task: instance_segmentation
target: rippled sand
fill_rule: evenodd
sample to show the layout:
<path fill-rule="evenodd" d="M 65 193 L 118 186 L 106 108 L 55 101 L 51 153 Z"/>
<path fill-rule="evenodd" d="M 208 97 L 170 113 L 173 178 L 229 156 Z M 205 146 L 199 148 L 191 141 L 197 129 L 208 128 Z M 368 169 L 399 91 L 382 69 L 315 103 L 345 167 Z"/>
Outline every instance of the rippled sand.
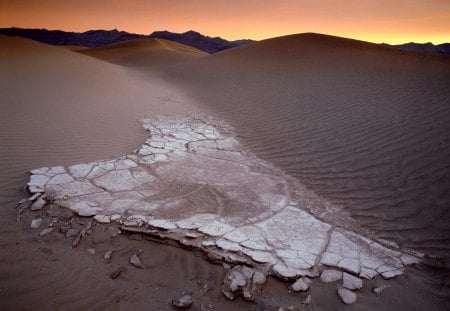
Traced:
<path fill-rule="evenodd" d="M 0 160 L 0 246 L 0 305 L 6 309 L 138 309 L 165 308 L 166 301 L 186 290 L 197 292 L 206 282 L 211 289 L 203 300 L 219 309 L 274 309 L 299 304 L 300 295 L 288 295 L 284 285 L 270 279 L 258 304 L 250 305 L 240 300 L 231 303 L 219 293 L 223 270 L 186 251 L 170 247 L 122 238 L 107 245 L 119 250 L 115 266 L 103 265 L 100 254 L 90 255 L 83 248 L 71 249 L 70 244 L 55 237 L 41 239 L 29 228 L 30 216 L 19 223 L 15 222 L 14 204 L 25 196 L 22 189 L 32 168 L 53 165 L 66 165 L 116 157 L 130 152 L 146 139 L 138 121 L 142 117 L 169 113 L 186 114 L 190 112 L 220 115 L 233 125 L 248 148 L 283 169 L 320 195 L 348 209 L 356 220 L 382 237 L 397 240 L 401 245 L 444 257 L 448 257 L 449 189 L 449 67 L 448 59 L 402 52 L 351 41 L 318 36 L 304 35 L 273 40 L 192 60 L 184 65 L 159 73 L 163 80 L 148 70 L 138 72 L 141 60 L 126 63 L 133 71 L 64 49 L 48 46 L 23 39 L 0 37 Z M 392 287 L 379 296 L 373 295 L 369 286 L 359 295 L 358 309 L 446 309 L 445 272 L 422 268 L 412 270 L 390 283 Z M 144 251 L 141 258 L 149 268 L 141 272 L 128 268 L 123 278 L 112 281 L 108 275 L 119 265 L 127 265 L 129 255 L 139 249 Z M 311 309 L 331 309 L 339 303 L 333 287 L 319 286 L 310 293 L 316 297 Z"/>
<path fill-rule="evenodd" d="M 277 165 L 316 193 L 350 211 L 352 217 L 381 237 L 398 242 L 402 246 L 450 259 L 450 164 L 450 59 L 406 52 L 362 42 L 313 34 L 304 34 L 273 39 L 216 54 L 204 59 L 183 65 L 169 73 L 170 77 L 185 87 L 191 95 L 230 121 L 246 144 L 261 157 Z"/>

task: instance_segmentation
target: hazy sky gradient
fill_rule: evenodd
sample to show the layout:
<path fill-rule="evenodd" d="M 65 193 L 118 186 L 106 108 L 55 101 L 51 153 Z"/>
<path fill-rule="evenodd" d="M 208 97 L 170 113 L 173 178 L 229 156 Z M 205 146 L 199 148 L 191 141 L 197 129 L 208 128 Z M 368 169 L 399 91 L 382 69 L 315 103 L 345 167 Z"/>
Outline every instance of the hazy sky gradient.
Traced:
<path fill-rule="evenodd" d="M 251 38 L 257 40 L 289 34 L 307 32 L 316 32 L 377 42 L 402 43 L 411 41 L 441 43 L 450 41 L 450 0 L 269 0 L 229 0 L 225 1 L 205 0 L 109 0 L 88 1 L 84 0 L 0 0 L 0 27 L 13 27 L 59 29 L 69 31 L 85 31 L 91 29 L 118 29 L 137 33 L 148 34 L 156 30 L 167 30 L 175 32 L 184 32 L 191 29 L 212 36 L 219 36 L 229 39 Z"/>

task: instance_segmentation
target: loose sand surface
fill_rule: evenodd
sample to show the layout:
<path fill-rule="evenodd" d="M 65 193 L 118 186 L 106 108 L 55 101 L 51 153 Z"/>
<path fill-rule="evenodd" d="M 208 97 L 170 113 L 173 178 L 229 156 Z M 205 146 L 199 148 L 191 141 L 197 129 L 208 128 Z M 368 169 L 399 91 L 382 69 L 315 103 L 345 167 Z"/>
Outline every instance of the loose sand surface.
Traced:
<path fill-rule="evenodd" d="M 303 35 L 270 40 L 208 56 L 191 51 L 189 58 L 170 57 L 166 70 L 159 65 L 166 59 L 146 50 L 147 43 L 131 42 L 126 53 L 97 53 L 97 57 L 117 64 L 109 63 L 59 47 L 52 47 L 24 39 L 0 37 L 1 149 L 1 200 L 0 305 L 7 310 L 69 309 L 158 310 L 172 307 L 167 302 L 185 292 L 193 293 L 195 310 L 212 305 L 218 310 L 275 310 L 292 306 L 301 309 L 306 293 L 289 293 L 285 284 L 270 277 L 256 303 L 227 300 L 219 290 L 225 273 L 221 265 L 214 265 L 186 250 L 143 240 L 140 234 L 110 237 L 107 225 L 101 225 L 76 248 L 72 248 L 72 241 L 54 233 L 40 237 L 40 230 L 30 229 L 30 223 L 41 212 L 24 212 L 22 221 L 16 222 L 15 203 L 28 195 L 22 190 L 29 177 L 27 172 L 38 167 L 83 163 L 120 157 L 139 147 L 146 138 L 146 132 L 140 128 L 139 119 L 161 115 L 213 115 L 223 118 L 235 128 L 238 140 L 258 156 L 282 169 L 318 195 L 341 207 L 356 220 L 356 225 L 373 231 L 374 235 L 440 258 L 448 257 L 448 208 L 449 104 L 449 59 L 419 55 L 347 40 L 311 35 Z M 445 309 L 448 302 L 448 270 L 421 265 L 406 269 L 405 274 L 388 281 L 379 277 L 366 283 L 358 293 L 357 304 L 347 308 L 360 310 L 399 309 L 436 310 Z M 315 283 L 308 292 L 312 295 L 311 309 L 345 309 L 336 292 L 340 282 L 329 284 Z M 145 269 L 137 269 L 128 263 L 130 256 L 138 252 Z M 115 250 L 111 264 L 104 263 L 103 252 Z M 384 284 L 391 285 L 378 295 L 371 292 L 372 288 Z M 115 280 L 109 276 L 121 266 L 125 269 Z M 78 226 L 85 226 L 90 219 L 81 217 Z M 98 245 L 93 255 L 91 245 Z M 152 72 L 155 63 L 161 68 Z"/>

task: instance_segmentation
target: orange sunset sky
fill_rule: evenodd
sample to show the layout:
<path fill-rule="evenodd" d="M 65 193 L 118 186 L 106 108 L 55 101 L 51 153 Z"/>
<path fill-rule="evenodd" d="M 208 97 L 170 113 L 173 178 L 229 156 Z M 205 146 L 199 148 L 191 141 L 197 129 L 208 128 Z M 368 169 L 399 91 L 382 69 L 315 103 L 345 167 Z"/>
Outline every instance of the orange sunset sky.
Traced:
<path fill-rule="evenodd" d="M 259 0 L 229 0 L 225 1 L 207 0 L 98 0 L 94 1 L 80 0 L 0 0 L 0 27 L 13 27 L 58 29 L 68 31 L 84 31 L 92 29 L 117 29 L 135 33 L 148 34 L 156 30 L 167 30 L 175 32 L 184 32 L 192 29 L 210 36 L 220 36 L 229 40 L 248 38 L 257 40 L 296 33 L 309 32 L 316 32 L 364 40 L 379 43 L 431 42 L 436 43 L 450 42 L 450 0 Z"/>

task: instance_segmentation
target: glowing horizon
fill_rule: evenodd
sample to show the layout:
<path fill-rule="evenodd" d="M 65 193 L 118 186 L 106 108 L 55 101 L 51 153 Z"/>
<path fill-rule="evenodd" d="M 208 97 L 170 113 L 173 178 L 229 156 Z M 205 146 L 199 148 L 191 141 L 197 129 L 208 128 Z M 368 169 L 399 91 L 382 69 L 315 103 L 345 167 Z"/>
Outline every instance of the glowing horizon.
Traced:
<path fill-rule="evenodd" d="M 385 0 L 319 0 L 315 1 L 297 0 L 269 1 L 248 0 L 244 3 L 235 0 L 221 1 L 195 0 L 188 1 L 174 0 L 156 0 L 152 1 L 136 0 L 100 0 L 81 4 L 75 0 L 58 1 L 52 0 L 0 0 L 0 27 L 39 28 L 79 32 L 96 29 L 117 29 L 133 33 L 148 34 L 154 31 L 166 30 L 179 33 L 193 30 L 212 37 L 218 36 L 228 40 L 247 39 L 259 40 L 292 34 L 310 32 L 320 33 L 378 43 L 386 43 L 395 44 L 411 42 L 423 43 L 430 42 L 437 44 L 450 42 L 450 0 L 431 0 L 426 2 L 414 0 L 397 0 L 395 7 L 389 4 L 393 1 Z"/>

